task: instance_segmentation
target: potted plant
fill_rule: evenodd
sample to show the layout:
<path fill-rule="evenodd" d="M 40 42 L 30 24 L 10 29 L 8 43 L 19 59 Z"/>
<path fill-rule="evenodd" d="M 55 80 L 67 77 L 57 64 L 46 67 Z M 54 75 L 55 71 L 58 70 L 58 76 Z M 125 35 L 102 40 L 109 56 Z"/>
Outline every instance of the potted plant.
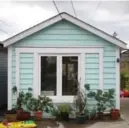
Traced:
<path fill-rule="evenodd" d="M 103 119 L 103 112 L 105 111 L 106 107 L 107 98 L 104 97 L 103 91 L 98 89 L 96 95 L 95 94 L 95 99 L 97 102 L 97 115 L 98 119 L 102 119 L 101 120 Z"/>
<path fill-rule="evenodd" d="M 7 110 L 4 114 L 5 119 L 9 122 L 15 122 L 17 118 L 17 114 L 15 109 L 10 109 L 12 110 Z"/>
<path fill-rule="evenodd" d="M 25 109 L 27 103 L 30 97 L 31 99 L 32 95 L 32 94 L 28 92 L 27 93 L 21 92 L 20 92 L 18 97 L 17 100 L 17 119 L 20 120 L 26 120 L 30 119 L 30 112 L 24 111 L 22 107 L 22 105 Z"/>
<path fill-rule="evenodd" d="M 16 121 L 17 115 L 15 107 L 17 105 L 13 105 L 13 109 L 9 110 L 7 110 L 4 114 L 6 120 L 10 122 L 12 121 Z M 15 86 L 13 86 L 12 90 L 12 94 L 13 93 L 15 97 L 14 97 L 16 100 L 17 96 L 17 87 Z"/>
<path fill-rule="evenodd" d="M 72 109 L 70 106 L 71 105 L 65 104 L 62 104 L 58 105 L 58 112 L 59 110 L 58 114 L 61 120 L 68 121 L 69 121 L 69 114 L 71 113 Z"/>
<path fill-rule="evenodd" d="M 108 96 L 107 94 L 108 100 L 107 99 L 108 103 L 108 107 L 111 109 L 110 112 L 111 117 L 113 120 L 117 120 L 120 116 L 120 110 L 115 108 L 115 103 L 114 99 L 115 95 L 115 90 L 113 89 L 109 89 L 108 92 Z"/>
<path fill-rule="evenodd" d="M 107 91 L 97 90 L 97 93 L 95 95 L 95 99 L 97 102 L 97 114 L 99 119 L 102 119 L 103 114 L 106 109 L 109 108 L 111 109 L 114 105 L 114 94 L 115 90 L 114 89 L 110 89 Z"/>
<path fill-rule="evenodd" d="M 42 119 L 43 111 L 47 112 L 48 113 L 52 106 L 52 101 L 49 97 L 45 96 L 41 97 L 43 96 L 38 96 L 38 98 L 31 98 L 31 102 L 33 102 L 32 106 L 33 112 L 34 110 L 34 115 L 36 120 L 41 120 Z"/>
<path fill-rule="evenodd" d="M 60 120 L 60 116 L 58 106 L 57 105 L 53 105 L 50 111 L 50 113 L 56 120 Z"/>
<path fill-rule="evenodd" d="M 81 89 L 80 84 L 78 84 L 77 89 L 77 94 L 74 98 L 74 103 L 76 111 L 76 118 L 78 123 L 84 123 L 86 119 L 85 109 L 86 109 L 87 102 L 86 95 L 85 91 Z"/>
<path fill-rule="evenodd" d="M 111 116 L 112 120 L 117 120 L 120 116 L 120 110 L 118 109 L 113 108 L 115 109 L 111 109 Z"/>
<path fill-rule="evenodd" d="M 96 113 L 97 113 L 95 108 L 93 108 L 90 113 L 90 118 L 89 116 L 90 120 L 92 120 L 96 119 Z"/>

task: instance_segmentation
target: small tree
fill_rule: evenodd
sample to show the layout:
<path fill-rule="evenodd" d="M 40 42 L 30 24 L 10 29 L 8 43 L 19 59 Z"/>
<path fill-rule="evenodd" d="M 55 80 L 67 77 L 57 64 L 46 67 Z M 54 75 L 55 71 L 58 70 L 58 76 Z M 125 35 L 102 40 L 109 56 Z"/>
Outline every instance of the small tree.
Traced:
<path fill-rule="evenodd" d="M 81 115 L 85 114 L 85 110 L 87 102 L 85 91 L 81 89 L 80 85 L 78 82 L 77 89 L 77 94 L 74 98 L 74 104 L 76 109 L 76 113 L 77 115 Z"/>
<path fill-rule="evenodd" d="M 126 72 L 121 72 L 120 76 L 121 78 L 121 89 L 128 88 L 129 90 L 129 74 Z"/>

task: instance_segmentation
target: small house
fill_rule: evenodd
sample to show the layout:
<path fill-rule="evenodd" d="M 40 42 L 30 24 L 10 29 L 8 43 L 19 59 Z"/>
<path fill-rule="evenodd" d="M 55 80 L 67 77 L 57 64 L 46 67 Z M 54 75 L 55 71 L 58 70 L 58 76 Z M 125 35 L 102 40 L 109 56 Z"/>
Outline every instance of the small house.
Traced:
<path fill-rule="evenodd" d="M 23 91 L 27 92 L 28 88 L 32 88 L 34 96 L 42 95 L 46 95 L 51 97 L 55 103 L 69 102 L 73 102 L 73 98 L 76 93 L 75 89 L 78 84 L 74 80 L 78 80 L 82 88 L 84 87 L 84 84 L 89 84 L 91 89 L 92 90 L 101 89 L 106 91 L 107 90 L 113 88 L 115 89 L 116 99 L 116 108 L 120 109 L 120 50 L 126 48 L 126 44 L 122 41 L 82 21 L 66 13 L 61 13 L 34 26 L 2 42 L 4 46 L 8 48 L 8 109 L 12 108 L 14 102 L 12 96 L 12 87 L 17 85 L 18 91 Z"/>

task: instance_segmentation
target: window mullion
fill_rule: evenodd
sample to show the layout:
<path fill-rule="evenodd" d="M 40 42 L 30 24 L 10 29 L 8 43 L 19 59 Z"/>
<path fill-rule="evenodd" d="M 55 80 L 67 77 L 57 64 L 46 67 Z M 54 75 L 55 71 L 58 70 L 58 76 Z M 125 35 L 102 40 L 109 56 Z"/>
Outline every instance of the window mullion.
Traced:
<path fill-rule="evenodd" d="M 62 56 L 60 55 L 58 56 L 57 57 L 57 96 L 62 96 Z"/>

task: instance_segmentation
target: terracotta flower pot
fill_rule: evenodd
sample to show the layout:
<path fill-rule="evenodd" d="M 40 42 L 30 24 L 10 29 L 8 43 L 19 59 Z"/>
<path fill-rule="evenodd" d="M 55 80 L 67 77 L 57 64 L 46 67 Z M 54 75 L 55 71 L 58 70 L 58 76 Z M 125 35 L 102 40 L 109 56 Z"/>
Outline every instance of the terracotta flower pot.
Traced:
<path fill-rule="evenodd" d="M 5 112 L 4 115 L 5 119 L 9 122 L 15 122 L 17 118 L 17 115 L 16 111 L 13 110 L 9 110 Z"/>
<path fill-rule="evenodd" d="M 42 113 L 43 115 L 42 111 L 37 111 L 35 112 L 34 113 L 36 121 L 37 120 L 41 120 L 42 118 Z"/>
<path fill-rule="evenodd" d="M 120 111 L 117 109 L 112 109 L 111 112 L 111 117 L 113 120 L 117 120 L 120 116 Z"/>
<path fill-rule="evenodd" d="M 20 112 L 17 116 L 17 119 L 22 121 L 23 120 L 29 120 L 30 118 L 30 112 L 22 112 L 24 111 Z"/>
<path fill-rule="evenodd" d="M 19 109 L 16 111 L 17 113 L 18 116 L 22 111 L 23 113 L 23 109 Z"/>

